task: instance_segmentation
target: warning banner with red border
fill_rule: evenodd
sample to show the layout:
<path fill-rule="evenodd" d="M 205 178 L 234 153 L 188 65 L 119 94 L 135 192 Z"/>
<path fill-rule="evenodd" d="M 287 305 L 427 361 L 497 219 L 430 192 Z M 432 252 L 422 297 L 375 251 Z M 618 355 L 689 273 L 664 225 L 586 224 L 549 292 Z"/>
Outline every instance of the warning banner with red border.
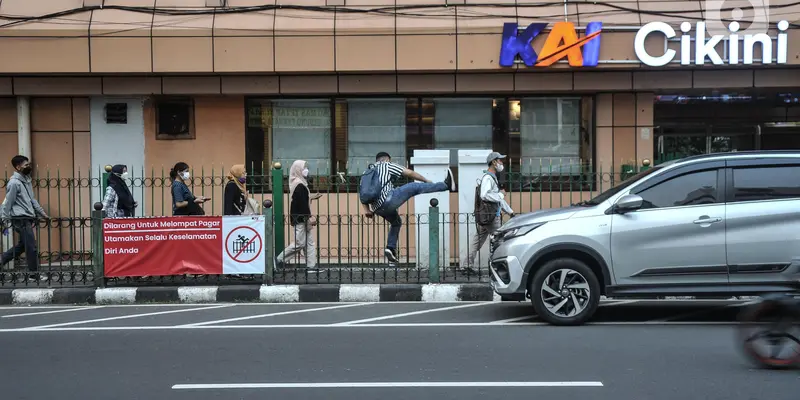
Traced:
<path fill-rule="evenodd" d="M 193 274 L 265 274 L 265 220 L 263 216 L 237 216 L 233 217 L 165 217 L 143 218 L 116 218 L 103 220 L 105 277 L 157 276 Z"/>

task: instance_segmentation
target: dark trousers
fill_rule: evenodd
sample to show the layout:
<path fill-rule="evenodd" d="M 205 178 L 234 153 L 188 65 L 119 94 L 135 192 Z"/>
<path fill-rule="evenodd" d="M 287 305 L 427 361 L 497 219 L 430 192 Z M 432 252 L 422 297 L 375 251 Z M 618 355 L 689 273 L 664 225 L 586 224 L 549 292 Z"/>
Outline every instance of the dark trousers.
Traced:
<path fill-rule="evenodd" d="M 19 237 L 19 242 L 12 248 L 2 254 L 2 265 L 6 264 L 24 252 L 25 252 L 27 264 L 29 272 L 38 272 L 39 263 L 37 245 L 33 229 L 35 220 L 33 219 L 16 219 L 12 221 L 12 227 Z"/>

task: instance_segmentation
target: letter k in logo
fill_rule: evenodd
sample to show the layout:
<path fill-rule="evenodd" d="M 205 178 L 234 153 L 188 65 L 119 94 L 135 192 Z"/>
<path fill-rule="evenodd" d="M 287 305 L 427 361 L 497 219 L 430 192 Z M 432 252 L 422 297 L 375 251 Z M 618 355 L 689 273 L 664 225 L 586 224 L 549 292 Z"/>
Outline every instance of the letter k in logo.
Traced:
<path fill-rule="evenodd" d="M 537 62 L 538 56 L 531 44 L 533 40 L 540 32 L 546 28 L 547 23 L 534 23 L 529 25 L 521 34 L 517 35 L 517 29 L 518 25 L 515 23 L 505 23 L 503 29 L 500 57 L 499 62 L 500 66 L 507 67 L 513 66 L 514 60 L 518 53 L 527 66 L 534 66 Z"/>

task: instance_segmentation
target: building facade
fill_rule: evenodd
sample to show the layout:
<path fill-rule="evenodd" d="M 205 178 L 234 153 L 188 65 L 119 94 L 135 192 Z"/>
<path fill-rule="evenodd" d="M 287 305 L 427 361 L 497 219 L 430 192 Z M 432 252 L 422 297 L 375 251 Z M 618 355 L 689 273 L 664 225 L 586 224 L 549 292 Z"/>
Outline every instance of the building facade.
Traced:
<path fill-rule="evenodd" d="M 196 189 L 221 199 L 224 167 L 245 162 L 253 175 L 267 175 L 273 161 L 309 160 L 319 190 L 331 193 L 320 204 L 320 214 L 358 213 L 352 187 L 332 184 L 360 174 L 378 151 L 387 151 L 397 160 L 408 160 L 417 149 L 491 148 L 510 156 L 509 164 L 522 183 L 506 186 L 518 211 L 552 207 L 582 199 L 618 180 L 627 168 L 671 157 L 718 151 L 799 148 L 800 91 L 800 7 L 789 1 L 771 0 L 769 8 L 744 9 L 744 18 L 756 21 L 749 25 L 720 20 L 735 9 L 711 10 L 705 1 L 674 0 L 626 2 L 564 1 L 378 0 L 220 0 L 3 0 L 0 4 L 0 97 L 0 159 L 6 165 L 15 153 L 30 155 L 37 167 L 39 197 L 53 216 L 88 215 L 91 202 L 99 200 L 101 168 L 108 164 L 128 164 L 143 215 L 169 214 L 169 194 L 164 177 L 175 162 L 184 161 L 193 166 Z M 541 185 L 541 176 L 593 177 L 588 189 L 559 179 Z M 265 185 L 252 184 L 254 192 L 268 191 Z M 213 211 L 221 211 L 221 201 L 214 202 Z"/>

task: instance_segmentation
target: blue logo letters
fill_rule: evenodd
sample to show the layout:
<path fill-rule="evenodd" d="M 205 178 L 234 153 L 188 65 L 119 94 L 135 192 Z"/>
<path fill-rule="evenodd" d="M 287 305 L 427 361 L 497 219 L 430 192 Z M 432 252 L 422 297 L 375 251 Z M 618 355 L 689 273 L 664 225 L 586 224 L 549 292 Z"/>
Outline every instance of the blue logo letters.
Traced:
<path fill-rule="evenodd" d="M 539 57 L 531 45 L 532 40 L 548 25 L 545 23 L 534 23 L 529 25 L 522 33 L 518 35 L 517 23 L 504 23 L 501 46 L 499 65 L 503 67 L 512 67 L 518 53 L 528 67 L 535 65 Z"/>

